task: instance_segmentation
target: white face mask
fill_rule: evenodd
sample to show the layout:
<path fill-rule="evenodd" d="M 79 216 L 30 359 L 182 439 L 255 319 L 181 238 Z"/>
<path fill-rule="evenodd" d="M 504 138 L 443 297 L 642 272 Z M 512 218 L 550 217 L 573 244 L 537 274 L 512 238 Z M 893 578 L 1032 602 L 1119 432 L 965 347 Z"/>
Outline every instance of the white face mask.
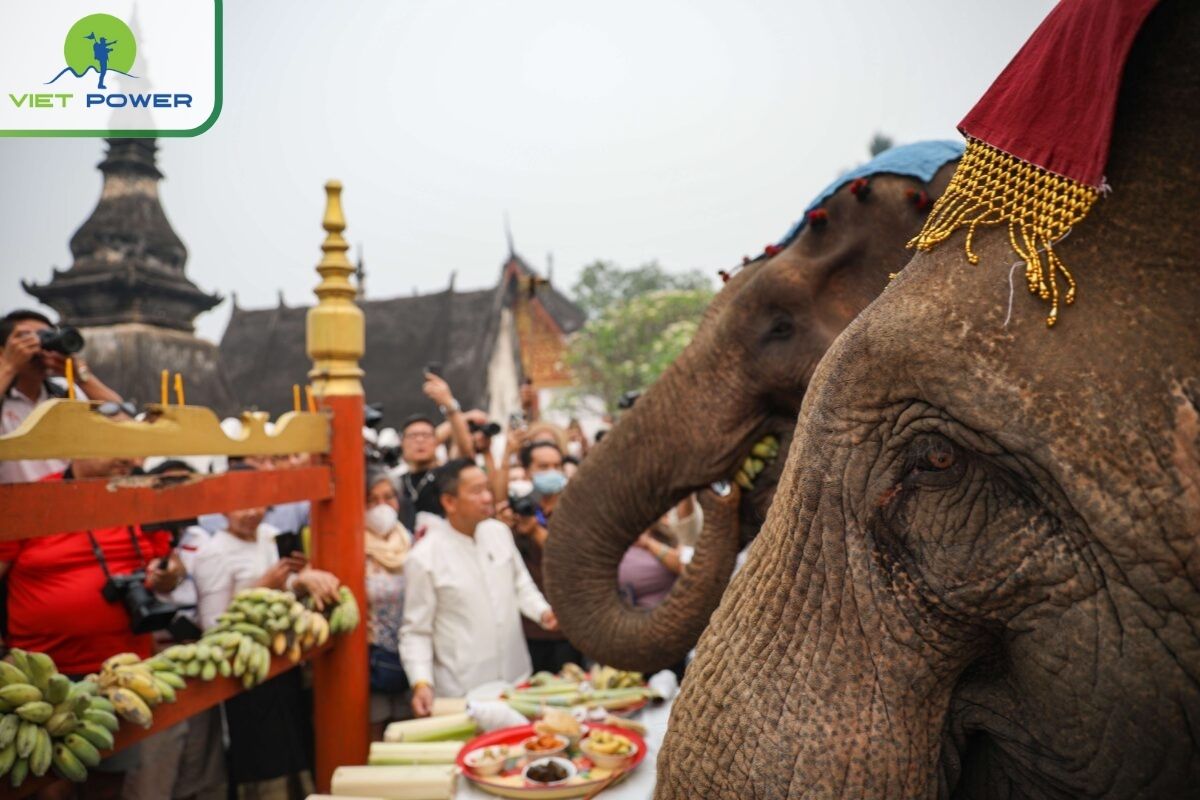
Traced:
<path fill-rule="evenodd" d="M 567 449 L 569 454 L 577 459 L 581 458 L 583 454 L 583 444 L 577 441 L 570 441 L 567 445 Z"/>
<path fill-rule="evenodd" d="M 398 524 L 398 515 L 396 510 L 391 506 L 385 503 L 381 503 L 367 510 L 365 517 L 366 528 L 377 535 L 386 535 Z"/>
<path fill-rule="evenodd" d="M 509 482 L 508 491 L 510 496 L 518 498 L 523 498 L 533 493 L 534 489 L 532 482 L 527 480 L 514 480 Z"/>

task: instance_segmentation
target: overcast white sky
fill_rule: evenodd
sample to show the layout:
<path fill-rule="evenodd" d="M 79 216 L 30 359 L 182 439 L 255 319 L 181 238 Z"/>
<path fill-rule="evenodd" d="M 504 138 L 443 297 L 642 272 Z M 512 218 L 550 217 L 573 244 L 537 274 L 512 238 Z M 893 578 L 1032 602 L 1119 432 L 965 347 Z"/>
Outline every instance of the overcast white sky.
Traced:
<path fill-rule="evenodd" d="M 582 265 L 601 257 L 630 267 L 655 258 L 672 270 L 696 268 L 712 273 L 782 235 L 815 193 L 838 172 L 865 159 L 867 143 L 877 129 L 901 142 L 957 136 L 953 128 L 1054 4 L 1048 0 L 1012 0 L 989 4 L 957 0 L 821 2 L 789 0 L 615 0 L 587 4 L 565 0 L 346 0 L 225 0 L 225 107 L 214 129 L 195 139 L 160 139 L 164 208 L 189 249 L 188 274 L 203 290 L 238 294 L 242 307 L 273 305 L 280 288 L 289 304 L 308 304 L 315 284 L 325 179 L 342 179 L 349 240 L 366 251 L 369 297 L 439 290 L 456 270 L 460 289 L 493 285 L 506 252 L 502 219 L 508 212 L 518 252 L 539 269 L 553 252 L 555 282 L 567 289 Z M 69 267 L 68 239 L 94 207 L 99 191 L 100 140 L 0 139 L 1 306 L 31 305 L 18 280 L 47 281 L 52 266 Z M 219 340 L 229 314 L 229 300 L 197 321 L 200 334 Z"/>

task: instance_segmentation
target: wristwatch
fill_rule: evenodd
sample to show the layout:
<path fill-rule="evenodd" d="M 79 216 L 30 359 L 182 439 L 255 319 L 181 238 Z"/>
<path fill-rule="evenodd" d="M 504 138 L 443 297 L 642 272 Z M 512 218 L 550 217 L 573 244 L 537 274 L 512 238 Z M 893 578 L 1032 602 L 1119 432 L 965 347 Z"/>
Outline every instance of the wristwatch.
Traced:
<path fill-rule="evenodd" d="M 448 416 L 453 413 L 461 412 L 461 406 L 457 399 L 452 398 L 448 405 L 440 405 L 439 408 L 440 413 L 444 416 Z"/>
<path fill-rule="evenodd" d="M 86 364 L 80 361 L 76 361 L 75 377 L 76 383 L 81 384 L 89 382 L 93 376 Z"/>

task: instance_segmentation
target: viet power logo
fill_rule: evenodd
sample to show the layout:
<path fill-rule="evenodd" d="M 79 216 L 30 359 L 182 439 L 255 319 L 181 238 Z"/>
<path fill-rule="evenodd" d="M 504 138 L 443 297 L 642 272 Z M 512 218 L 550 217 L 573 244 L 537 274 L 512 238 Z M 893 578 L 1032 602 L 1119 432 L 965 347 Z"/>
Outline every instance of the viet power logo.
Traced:
<path fill-rule="evenodd" d="M 111 91 L 108 82 L 116 75 L 133 82 L 140 79 L 132 71 L 138 51 L 136 38 L 130 27 L 122 20 L 109 14 L 97 13 L 83 17 L 72 25 L 64 40 L 63 55 L 66 65 L 44 84 L 54 86 L 54 91 L 46 92 L 9 93 L 10 100 L 17 108 L 46 109 L 75 107 L 81 92 L 83 107 L 99 109 L 192 107 L 192 95 L 187 93 L 139 92 Z"/>

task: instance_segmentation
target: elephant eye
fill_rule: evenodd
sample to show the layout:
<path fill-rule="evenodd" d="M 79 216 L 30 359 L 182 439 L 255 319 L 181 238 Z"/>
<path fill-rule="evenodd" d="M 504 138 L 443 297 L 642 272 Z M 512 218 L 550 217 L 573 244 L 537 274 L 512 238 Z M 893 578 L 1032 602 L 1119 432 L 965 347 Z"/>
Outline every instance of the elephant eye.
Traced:
<path fill-rule="evenodd" d="M 780 315 L 774 318 L 766 336 L 767 340 L 782 340 L 791 337 L 795 329 L 794 324 L 790 317 Z"/>
<path fill-rule="evenodd" d="M 910 452 L 907 474 L 908 481 L 919 484 L 941 485 L 956 479 L 962 471 L 963 461 L 961 452 L 950 440 L 938 435 L 928 434 L 920 437 L 913 442 Z"/>

